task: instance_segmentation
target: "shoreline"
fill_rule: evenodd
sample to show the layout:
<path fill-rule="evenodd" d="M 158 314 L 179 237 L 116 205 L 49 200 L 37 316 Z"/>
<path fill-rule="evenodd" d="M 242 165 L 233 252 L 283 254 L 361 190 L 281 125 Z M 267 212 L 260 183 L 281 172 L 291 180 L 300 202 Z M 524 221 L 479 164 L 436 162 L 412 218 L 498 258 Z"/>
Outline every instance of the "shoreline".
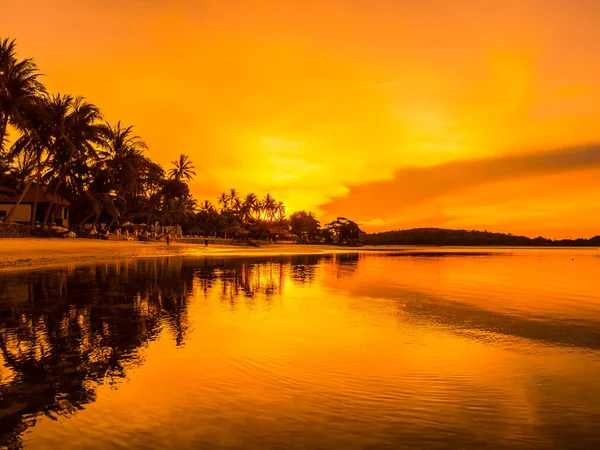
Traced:
<path fill-rule="evenodd" d="M 0 238 L 0 273 L 13 271 L 45 269 L 68 264 L 82 264 L 128 258 L 183 256 L 198 257 L 228 256 L 232 257 L 249 256 L 263 256 L 350 253 L 369 251 L 366 247 L 343 247 L 324 245 L 272 244 L 262 247 L 226 245 L 205 245 L 173 242 L 169 245 L 165 243 L 134 241 L 115 241 L 83 239 L 49 238 Z"/>
<path fill-rule="evenodd" d="M 183 257 L 244 257 L 333 254 L 391 252 L 417 256 L 413 253 L 483 253 L 487 254 L 511 250 L 516 252 L 523 250 L 599 250 L 593 247 L 486 247 L 464 246 L 378 246 L 344 247 L 329 245 L 274 244 L 261 247 L 226 245 L 208 245 L 173 242 L 169 246 L 165 243 L 134 241 L 115 241 L 84 239 L 46 238 L 2 238 L 0 242 L 0 273 L 15 271 L 47 269 L 54 267 L 72 264 L 82 265 L 97 262 L 106 262 L 120 259 L 182 256 Z"/>

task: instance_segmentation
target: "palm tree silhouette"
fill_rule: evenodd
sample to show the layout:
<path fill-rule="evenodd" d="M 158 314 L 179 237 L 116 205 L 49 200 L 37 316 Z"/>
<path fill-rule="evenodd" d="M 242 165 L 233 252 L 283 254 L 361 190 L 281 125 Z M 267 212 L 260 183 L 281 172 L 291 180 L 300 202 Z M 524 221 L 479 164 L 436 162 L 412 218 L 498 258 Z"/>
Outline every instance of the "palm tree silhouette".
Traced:
<path fill-rule="evenodd" d="M 103 143 L 106 127 L 100 123 L 101 115 L 98 108 L 81 97 L 74 97 L 67 95 L 56 94 L 39 98 L 36 105 L 36 113 L 31 116 L 30 126 L 16 142 L 11 150 L 11 154 L 15 155 L 21 152 L 35 152 L 38 165 L 38 176 L 48 165 L 52 169 L 49 173 L 49 180 L 54 181 L 53 200 L 67 176 L 72 164 L 76 161 L 86 161 L 90 159 L 97 159 L 96 148 Z M 6 217 L 7 223 L 34 181 L 33 176 L 24 187 L 16 203 Z M 47 209 L 42 224 L 42 228 L 47 225 L 53 206 L 52 200 Z M 41 162 L 43 153 L 47 157 Z"/>
<path fill-rule="evenodd" d="M 229 195 L 229 199 L 232 203 L 237 199 L 239 199 L 239 195 L 238 191 L 234 188 L 231 188 L 230 191 Z"/>
<path fill-rule="evenodd" d="M 7 128 L 10 123 L 22 132 L 30 128 L 29 114 L 35 111 L 38 97 L 46 92 L 45 88 L 38 78 L 40 74 L 36 65 L 32 59 L 19 60 L 16 55 L 16 42 L 7 38 L 0 41 L 0 153 L 4 152 L 4 146 L 7 134 Z"/>
<path fill-rule="evenodd" d="M 214 211 L 215 209 L 213 205 L 209 200 L 205 200 L 201 205 L 200 207 L 200 211 L 202 212 L 206 212 L 206 213 Z"/>
<path fill-rule="evenodd" d="M 88 102 L 82 97 L 73 97 L 69 95 L 56 94 L 50 97 L 46 104 L 45 110 L 47 115 L 46 125 L 49 129 L 53 144 L 50 149 L 51 154 L 58 173 L 53 192 L 55 199 L 59 189 L 66 177 L 72 163 L 76 160 L 84 161 L 90 158 L 97 159 L 96 148 L 103 143 L 106 128 L 100 121 L 102 117 L 99 109 L 94 105 Z M 53 202 L 51 201 L 47 209 L 41 226 L 45 228 L 52 212 Z"/>
<path fill-rule="evenodd" d="M 286 210 L 285 204 L 281 201 L 278 201 L 280 202 L 277 202 L 276 209 L 275 208 L 276 214 L 278 219 L 281 220 L 285 218 Z"/>
<path fill-rule="evenodd" d="M 103 166 L 109 171 L 116 189 L 124 193 L 135 193 L 139 187 L 139 176 L 140 172 L 149 161 L 143 154 L 147 147 L 140 137 L 133 134 L 133 126 L 123 127 L 120 120 L 114 128 L 107 124 L 105 128 L 105 133 L 103 141 L 103 148 L 99 153 Z"/>
<path fill-rule="evenodd" d="M 254 210 L 254 206 L 257 202 L 257 198 L 255 194 L 250 193 L 241 201 L 240 210 L 241 221 L 248 223 L 252 217 Z"/>
<path fill-rule="evenodd" d="M 221 205 L 221 209 L 222 211 L 226 211 L 228 207 L 230 198 L 228 194 L 224 193 L 222 193 L 218 198 L 218 204 Z"/>
<path fill-rule="evenodd" d="M 132 202 L 142 188 L 144 171 L 150 167 L 151 161 L 143 155 L 146 145 L 139 136 L 133 135 L 133 126 L 123 127 L 119 121 L 115 127 L 105 124 L 102 148 L 99 152 L 100 159 L 96 167 L 96 178 L 103 178 L 108 182 L 101 186 L 96 183 L 91 184 L 89 192 L 93 203 L 97 203 L 94 208 L 98 215 L 104 209 L 112 216 L 110 227 L 116 218 L 120 217 L 118 210 L 118 205 L 125 205 Z"/>
<path fill-rule="evenodd" d="M 277 206 L 277 202 L 276 201 L 270 193 L 267 193 L 265 197 L 262 201 L 262 209 L 265 214 L 265 217 L 269 220 L 273 220 Z"/>
<path fill-rule="evenodd" d="M 187 155 L 181 154 L 178 160 L 172 161 L 170 162 L 175 166 L 169 170 L 169 177 L 178 181 L 185 180 L 192 180 L 196 173 L 193 169 L 196 169 L 192 162 Z"/>

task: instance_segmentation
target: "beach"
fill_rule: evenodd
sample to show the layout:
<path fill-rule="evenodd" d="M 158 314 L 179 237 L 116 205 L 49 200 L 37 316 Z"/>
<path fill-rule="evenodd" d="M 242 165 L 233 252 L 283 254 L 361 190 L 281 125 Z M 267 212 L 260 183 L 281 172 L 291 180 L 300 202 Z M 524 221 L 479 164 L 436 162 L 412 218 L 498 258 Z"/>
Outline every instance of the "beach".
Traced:
<path fill-rule="evenodd" d="M 203 244 L 186 244 L 173 242 L 169 245 L 163 242 L 118 241 L 54 238 L 50 239 L 28 238 L 8 238 L 0 240 L 0 271 L 38 268 L 71 263 L 80 263 L 123 258 L 178 256 L 225 256 L 307 254 L 332 253 L 342 253 L 358 250 L 353 248 L 318 245 L 275 244 L 262 247 L 251 247 L 227 245 L 211 245 L 205 248 Z"/>

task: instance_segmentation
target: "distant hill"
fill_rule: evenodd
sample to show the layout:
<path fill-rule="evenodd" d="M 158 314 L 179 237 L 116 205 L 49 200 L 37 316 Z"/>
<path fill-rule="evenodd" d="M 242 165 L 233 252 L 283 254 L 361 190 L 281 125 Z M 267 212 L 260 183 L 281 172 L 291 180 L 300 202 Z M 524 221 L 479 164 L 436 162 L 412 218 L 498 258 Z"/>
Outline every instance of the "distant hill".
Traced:
<path fill-rule="evenodd" d="M 364 235 L 363 243 L 367 245 L 433 245 L 456 246 L 600 246 L 600 235 L 589 239 L 575 239 L 553 240 L 541 237 L 531 238 L 509 234 L 472 230 L 458 230 L 435 228 L 417 228 L 406 230 L 396 230 Z"/>

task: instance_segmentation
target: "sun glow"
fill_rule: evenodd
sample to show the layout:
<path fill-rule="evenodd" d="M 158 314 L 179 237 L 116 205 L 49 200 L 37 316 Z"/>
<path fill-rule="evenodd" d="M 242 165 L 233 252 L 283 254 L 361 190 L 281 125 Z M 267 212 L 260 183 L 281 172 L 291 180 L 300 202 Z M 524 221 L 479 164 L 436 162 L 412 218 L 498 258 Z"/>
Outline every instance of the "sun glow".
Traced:
<path fill-rule="evenodd" d="M 0 18 L 2 33 L 18 39 L 22 55 L 35 57 L 50 90 L 80 94 L 101 107 L 108 120 L 132 123 L 150 146 L 150 157 L 167 166 L 174 154 L 187 153 L 198 166 L 199 175 L 190 187 L 197 198 L 213 200 L 230 187 L 262 196 L 268 191 L 288 205 L 288 211 L 303 208 L 323 213 L 325 219 L 338 215 L 361 215 L 367 201 L 353 197 L 353 188 L 395 179 L 397 173 L 409 167 L 436 167 L 451 162 L 530 153 L 597 141 L 600 110 L 600 64 L 592 57 L 600 32 L 590 19 L 599 13 L 596 3 L 499 2 L 482 6 L 469 0 L 451 3 L 431 0 L 426 7 L 404 2 L 278 2 L 272 1 L 142 2 L 135 0 L 114 2 L 58 0 L 52 6 L 41 0 L 14 3 Z M 438 199 L 420 196 L 419 204 L 398 205 L 394 197 L 385 198 L 394 209 L 366 219 L 362 223 L 410 226 L 425 223 L 434 226 L 479 222 L 502 231 L 520 232 L 499 225 L 512 200 L 487 208 L 484 219 L 460 192 L 447 192 L 462 207 L 446 209 Z M 587 234 L 600 225 L 600 213 L 561 204 L 552 208 L 539 206 L 538 231 L 552 237 L 565 231 L 551 228 L 559 217 L 572 217 L 571 235 Z M 559 187 L 546 185 L 540 195 L 520 190 L 524 196 L 533 195 L 541 206 L 551 204 Z M 575 195 L 600 188 L 598 176 Z M 501 192 L 507 187 L 501 184 L 485 186 L 488 191 Z M 538 178 L 534 167 L 523 179 Z M 564 176 L 572 181 L 579 176 L 576 171 Z M 428 187 L 416 185 L 411 188 L 418 193 Z M 458 222 L 444 219 L 460 214 Z M 385 191 L 372 194 L 386 197 Z"/>

